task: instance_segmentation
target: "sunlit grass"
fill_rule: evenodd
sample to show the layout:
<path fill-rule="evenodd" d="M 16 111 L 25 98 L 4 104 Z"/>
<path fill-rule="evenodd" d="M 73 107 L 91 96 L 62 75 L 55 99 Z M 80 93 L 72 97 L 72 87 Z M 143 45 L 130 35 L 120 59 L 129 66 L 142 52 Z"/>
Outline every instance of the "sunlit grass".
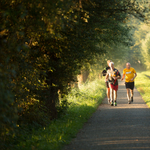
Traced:
<path fill-rule="evenodd" d="M 150 107 L 150 71 L 146 71 L 142 72 L 138 72 L 137 74 L 137 77 L 135 81 L 135 85 L 137 89 L 140 93 L 142 97 L 148 106 Z"/>
<path fill-rule="evenodd" d="M 76 137 L 77 132 L 81 129 L 83 125 L 90 117 L 95 111 L 100 103 L 101 103 L 106 94 L 106 90 L 104 81 L 102 80 L 97 80 L 85 85 L 84 85 L 79 89 L 81 90 L 75 89 L 74 88 L 70 94 L 69 94 L 67 98 L 69 103 L 70 103 L 69 107 L 65 115 L 58 119 L 52 121 L 51 124 L 46 127 L 44 127 L 41 129 L 32 131 L 32 136 L 23 141 L 20 141 L 19 145 L 14 149 L 23 150 L 52 150 L 58 150 L 62 149 L 62 147 L 70 142 L 72 138 Z"/>

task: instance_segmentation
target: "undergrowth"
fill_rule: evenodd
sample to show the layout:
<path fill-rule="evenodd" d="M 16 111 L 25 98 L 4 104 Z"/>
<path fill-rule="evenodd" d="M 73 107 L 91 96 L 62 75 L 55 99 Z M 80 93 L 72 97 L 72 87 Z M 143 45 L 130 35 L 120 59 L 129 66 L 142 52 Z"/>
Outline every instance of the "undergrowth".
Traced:
<path fill-rule="evenodd" d="M 23 135 L 20 135 L 20 140 L 16 144 L 14 148 L 12 149 L 19 150 L 60 150 L 62 147 L 70 142 L 72 138 L 76 137 L 77 132 L 81 129 L 83 125 L 90 117 L 95 111 L 100 103 L 101 103 L 106 94 L 106 90 L 104 81 L 100 80 L 96 80 L 94 81 L 81 86 L 80 89 L 73 89 L 67 97 L 64 97 L 66 98 L 69 105 L 67 105 L 67 109 L 63 115 L 62 115 L 58 118 L 52 121 L 44 127 L 42 127 L 37 130 L 37 129 L 33 127 L 33 129 L 31 126 L 31 130 L 26 130 L 22 131 Z M 61 101 L 64 102 L 64 100 Z"/>
<path fill-rule="evenodd" d="M 150 71 L 145 71 L 143 72 L 138 72 L 137 75 L 135 82 L 135 85 L 137 89 L 140 93 L 143 99 L 150 108 L 150 91 L 149 93 L 150 89 Z"/>

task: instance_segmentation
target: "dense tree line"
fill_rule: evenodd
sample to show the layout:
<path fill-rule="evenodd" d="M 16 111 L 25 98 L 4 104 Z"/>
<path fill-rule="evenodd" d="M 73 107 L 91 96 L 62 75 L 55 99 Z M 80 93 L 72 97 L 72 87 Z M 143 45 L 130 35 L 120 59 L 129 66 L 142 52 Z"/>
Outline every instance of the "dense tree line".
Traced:
<path fill-rule="evenodd" d="M 128 17 L 128 13 L 134 13 L 133 5 L 130 1 L 110 0 L 65 0 L 67 1 L 59 0 L 28 0 L 24 1 L 18 0 L 0 0 L 0 18 L 1 22 L 0 27 L 0 96 L 0 116 L 1 120 L 0 125 L 0 132 L 1 148 L 4 148 L 9 138 L 16 136 L 15 132 L 17 127 L 25 123 L 31 123 L 35 122 L 41 125 L 46 124 L 48 120 L 56 118 L 58 113 L 66 102 L 65 100 L 61 106 L 59 99 L 64 97 L 67 93 L 69 89 L 69 83 L 76 80 L 76 75 L 78 75 L 83 67 L 93 64 L 99 59 L 101 59 L 100 63 L 103 65 L 107 58 L 105 56 L 108 52 L 112 57 L 117 52 L 115 48 L 111 48 L 117 44 L 126 46 L 130 45 L 128 34 L 129 29 L 125 24 Z"/>

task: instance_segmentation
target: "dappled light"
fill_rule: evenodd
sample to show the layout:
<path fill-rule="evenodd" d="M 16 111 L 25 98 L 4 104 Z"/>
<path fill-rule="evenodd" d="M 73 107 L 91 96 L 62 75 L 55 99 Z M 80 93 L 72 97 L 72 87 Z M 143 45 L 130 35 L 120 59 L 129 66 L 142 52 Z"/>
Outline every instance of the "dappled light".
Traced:
<path fill-rule="evenodd" d="M 148 93 L 150 89 L 150 85 L 145 80 L 149 81 L 150 77 L 150 72 L 145 72 L 141 73 L 141 78 L 137 77 L 138 83 L 134 86 L 138 89 L 134 91 L 136 101 L 132 105 L 128 106 L 126 99 L 126 89 L 120 87 L 125 84 L 119 80 L 120 88 L 119 86 L 120 96 L 118 94 L 118 105 L 116 108 L 108 106 L 107 102 L 101 103 L 106 94 L 105 77 L 102 72 L 107 65 L 107 60 L 113 61 L 116 67 L 122 75 L 123 70 L 126 66 L 126 62 L 130 62 L 132 67 L 139 71 L 145 71 L 150 68 L 150 14 L 148 1 L 144 0 L 72 0 L 27 0 L 23 1 L 19 0 L 0 0 L 0 96 L 0 150 L 49 150 L 60 150 L 66 144 L 68 144 L 96 110 L 101 111 L 106 109 L 110 111 L 118 111 L 126 109 L 128 111 L 138 109 L 140 110 L 147 109 L 145 103 L 150 107 L 150 96 Z M 119 143 L 119 139 L 112 141 L 111 138 L 109 143 Z M 141 101 L 140 93 L 145 101 Z"/>

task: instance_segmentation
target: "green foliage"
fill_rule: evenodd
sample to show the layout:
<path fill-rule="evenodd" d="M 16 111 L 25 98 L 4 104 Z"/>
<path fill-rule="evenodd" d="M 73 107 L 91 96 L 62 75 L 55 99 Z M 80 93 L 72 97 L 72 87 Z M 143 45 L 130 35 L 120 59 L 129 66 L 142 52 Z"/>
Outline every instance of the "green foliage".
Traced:
<path fill-rule="evenodd" d="M 150 108 L 150 98 L 149 100 L 150 94 L 149 92 L 150 88 L 150 71 L 148 70 L 149 71 L 139 72 L 137 73 L 136 82 L 135 80 L 135 85 L 137 89 L 140 93 L 143 99 Z"/>
<path fill-rule="evenodd" d="M 42 104 L 38 102 L 34 102 L 29 104 L 28 103 L 27 108 L 24 108 L 24 112 L 23 110 L 20 115 L 17 123 L 21 126 L 23 125 L 27 125 L 30 124 L 36 127 L 36 124 L 38 128 L 39 127 L 44 126 L 50 122 L 49 117 L 47 111 L 48 113 L 48 111 L 44 104 Z"/>
<path fill-rule="evenodd" d="M 149 56 L 150 58 L 150 47 L 149 49 L 150 43 L 149 45 L 150 39 L 150 34 L 149 31 L 146 35 L 145 39 L 143 39 L 141 47 L 142 48 L 142 52 L 141 52 L 143 56 L 145 63 L 145 64 L 147 68 L 148 69 L 149 69 L 150 63 Z"/>
<path fill-rule="evenodd" d="M 128 25 L 133 28 L 130 31 L 130 36 L 132 36 L 132 44 L 129 48 L 127 56 L 125 59 L 131 63 L 133 67 L 137 69 L 138 70 L 143 70 L 147 68 L 149 66 L 148 63 L 149 58 L 148 57 L 148 47 L 147 47 L 149 32 L 149 26 L 148 26 L 134 17 L 130 16 L 129 19 Z"/>
<path fill-rule="evenodd" d="M 65 0 L 67 1 L 57 0 L 54 1 L 50 0 L 28 0 L 24 1 L 18 0 L 0 0 L 0 18 L 1 22 L 0 27 L 0 85 L 1 90 L 0 93 L 1 98 L 0 107 L 0 116 L 1 120 L 0 125 L 1 149 L 9 149 L 9 145 L 5 144 L 5 143 L 9 142 L 9 138 L 18 137 L 16 125 L 22 126 L 24 125 L 28 128 L 27 124 L 32 124 L 36 126 L 44 125 L 50 120 L 58 117 L 58 115 L 66 111 L 68 106 L 68 101 L 63 101 L 59 104 L 59 97 L 58 90 L 62 97 L 68 92 L 68 83 L 75 81 L 75 77 L 82 68 L 89 68 L 90 65 L 96 63 L 97 59 L 101 59 L 100 64 L 100 69 L 108 57 L 115 59 L 119 57 L 119 54 L 124 52 L 124 50 L 119 50 L 123 45 L 127 46 L 129 42 L 128 35 L 129 28 L 124 25 L 127 18 L 127 13 L 128 5 L 127 1 L 113 0 L 112 1 L 106 0 L 77 1 Z M 121 43 L 116 47 L 117 43 Z"/>
<path fill-rule="evenodd" d="M 106 90 L 104 81 L 102 80 L 97 80 L 82 86 L 80 89 L 80 91 L 75 89 L 71 91 L 67 97 L 69 103 L 71 103 L 65 114 L 59 118 L 54 120 L 49 124 L 41 129 L 35 130 L 32 127 L 32 131 L 28 132 L 24 132 L 24 134 L 20 134 L 20 138 L 19 143 L 11 150 L 16 149 L 23 149 L 21 150 L 34 149 L 46 150 L 48 149 L 53 150 L 57 150 L 61 149 L 63 145 L 68 144 L 71 140 L 71 139 L 75 137 L 77 133 L 82 127 L 85 122 L 89 119 L 92 114 L 97 108 L 105 96 L 105 90 Z"/>
<path fill-rule="evenodd" d="M 58 118 L 65 114 L 67 110 L 68 109 L 70 104 L 67 99 L 66 97 L 62 99 L 61 99 L 59 103 L 59 104 L 56 105 L 56 107 L 58 114 Z"/>

